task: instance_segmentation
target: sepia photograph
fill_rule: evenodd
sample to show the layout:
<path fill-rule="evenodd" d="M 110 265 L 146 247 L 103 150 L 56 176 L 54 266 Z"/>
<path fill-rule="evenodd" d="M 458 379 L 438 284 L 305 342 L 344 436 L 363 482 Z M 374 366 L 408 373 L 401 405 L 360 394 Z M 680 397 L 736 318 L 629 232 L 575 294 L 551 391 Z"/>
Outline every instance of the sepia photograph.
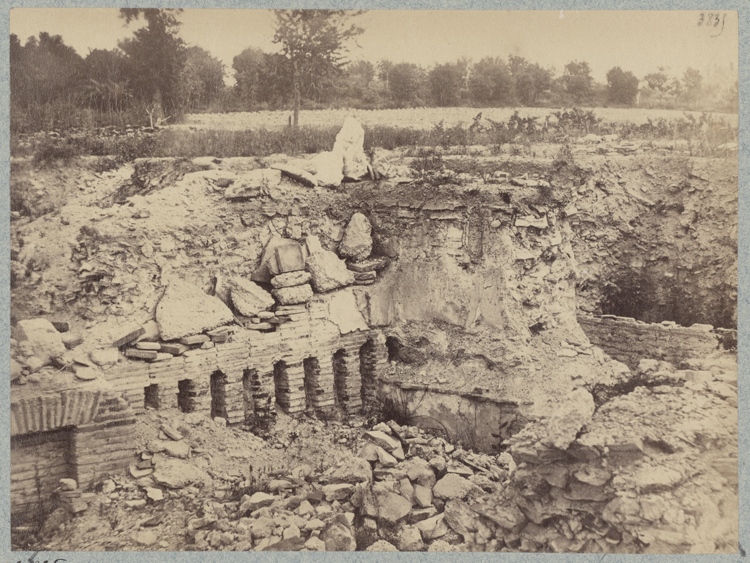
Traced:
<path fill-rule="evenodd" d="M 8 60 L 9 186 L 9 345 L 7 529 L 13 561 L 75 561 L 74 552 L 462 552 L 626 554 L 740 554 L 738 403 L 739 12 L 735 10 L 509 10 L 65 8 L 10 8 Z"/>

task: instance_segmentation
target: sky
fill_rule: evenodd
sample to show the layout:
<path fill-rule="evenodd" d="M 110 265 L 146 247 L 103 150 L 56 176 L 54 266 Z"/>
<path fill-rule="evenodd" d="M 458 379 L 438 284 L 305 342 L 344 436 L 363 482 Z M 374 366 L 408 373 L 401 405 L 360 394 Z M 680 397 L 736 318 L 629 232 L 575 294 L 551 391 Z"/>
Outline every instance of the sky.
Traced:
<path fill-rule="evenodd" d="M 605 83 L 607 71 L 616 65 L 640 78 L 664 65 L 679 77 L 687 67 L 699 69 L 708 79 L 717 67 L 736 78 L 738 63 L 738 12 L 721 11 L 718 26 L 707 26 L 699 11 L 613 11 L 401 10 L 371 10 L 354 20 L 366 30 L 349 50 L 349 60 L 412 62 L 428 67 L 436 63 L 451 62 L 464 57 L 476 61 L 487 56 L 519 55 L 561 74 L 566 64 L 574 60 L 588 62 L 595 80 Z M 118 41 L 130 36 L 142 22 L 132 22 L 128 27 L 118 16 L 118 10 L 110 8 L 13 8 L 10 14 L 10 31 L 23 41 L 43 31 L 60 36 L 83 57 L 92 49 L 115 49 Z M 202 47 L 224 63 L 230 77 L 233 57 L 249 46 L 273 52 L 274 16 L 270 10 L 188 9 L 181 14 L 180 36 L 189 44 Z"/>

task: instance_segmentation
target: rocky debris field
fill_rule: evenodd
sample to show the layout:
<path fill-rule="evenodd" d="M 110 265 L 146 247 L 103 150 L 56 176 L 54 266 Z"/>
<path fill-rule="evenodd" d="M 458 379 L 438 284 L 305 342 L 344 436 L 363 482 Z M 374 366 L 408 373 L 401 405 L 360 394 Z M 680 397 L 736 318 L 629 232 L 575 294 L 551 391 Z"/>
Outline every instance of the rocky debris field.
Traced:
<path fill-rule="evenodd" d="M 596 313 L 605 305 L 624 315 L 660 321 L 672 317 L 689 325 L 696 321 L 731 327 L 735 321 L 737 220 L 736 170 L 730 160 L 663 158 L 645 154 L 576 156 L 576 165 L 556 165 L 549 159 L 520 157 L 502 158 L 472 154 L 454 154 L 437 147 L 438 169 L 406 151 L 376 151 L 367 167 L 351 148 L 330 152 L 339 175 L 331 180 L 331 168 L 321 172 L 327 181 L 342 182 L 346 162 L 360 174 L 380 176 L 385 181 L 346 183 L 337 190 L 320 186 L 304 188 L 289 176 L 289 166 L 317 170 L 309 161 L 280 156 L 263 159 L 144 159 L 110 172 L 96 173 L 84 167 L 19 171 L 14 180 L 32 182 L 30 206 L 32 217 L 18 217 L 11 222 L 11 287 L 14 321 L 44 315 L 69 326 L 68 345 L 85 340 L 84 353 L 101 346 L 103 337 L 120 338 L 132 320 L 140 325 L 153 321 L 156 304 L 175 275 L 230 305 L 242 325 L 260 331 L 287 320 L 284 314 L 269 317 L 269 298 L 291 307 L 308 301 L 317 293 L 348 285 L 372 285 L 388 262 L 398 255 L 399 233 L 376 233 L 364 214 L 345 209 L 352 199 L 397 200 L 409 208 L 422 207 L 432 194 L 473 205 L 498 197 L 511 201 L 489 226 L 500 227 L 507 212 L 525 251 L 523 265 L 528 275 L 543 275 L 555 237 L 533 237 L 534 233 L 554 228 L 553 208 L 561 209 L 571 228 L 570 239 L 578 263 L 576 293 L 581 309 Z M 272 283 L 259 293 L 263 308 L 243 302 L 241 295 L 251 296 L 254 282 Z M 13 356 L 31 374 L 40 368 L 27 349 Z M 595 145 L 582 140 L 581 150 L 612 145 L 601 138 Z M 285 276 L 278 268 L 278 251 L 286 249 Z M 537 295 L 518 295 L 525 305 L 538 306 Z M 349 137 L 361 143 L 356 127 Z M 640 295 L 636 304 L 627 295 Z"/>
<path fill-rule="evenodd" d="M 75 481 L 64 479 L 48 505 L 51 513 L 38 533 L 28 526 L 13 529 L 14 548 L 53 550 L 390 551 L 501 551 L 615 553 L 711 553 L 737 550 L 737 357 L 721 352 L 707 358 L 684 361 L 680 366 L 645 359 L 631 376 L 640 382 L 631 392 L 615 395 L 597 407 L 586 385 L 548 405 L 523 430 L 506 441 L 506 451 L 492 455 L 469 451 L 439 435 L 411 426 L 354 417 L 342 423 L 280 415 L 267 437 L 256 436 L 243 427 L 228 427 L 225 420 L 171 410 L 148 412 L 137 419 L 137 454 L 127 475 L 101 475 L 90 491 L 78 491 Z"/>
<path fill-rule="evenodd" d="M 421 534 L 428 540 L 447 539 L 460 544 L 460 537 L 448 530 L 441 514 L 446 501 L 480 491 L 474 481 L 474 471 L 482 473 L 495 484 L 507 479 L 511 457 L 473 454 L 416 428 L 381 423 L 366 431 L 364 419 L 354 418 L 345 423 L 289 418 L 281 412 L 269 436 L 263 439 L 239 427 L 227 427 L 225 421 L 168 410 L 147 414 L 137 420 L 138 455 L 127 476 L 101 476 L 92 492 L 77 492 L 74 480 L 61 480 L 60 490 L 50 502 L 59 507 L 48 517 L 42 529 L 39 547 L 57 550 L 293 550 L 336 551 L 360 549 L 381 550 L 418 550 L 425 547 Z M 24 541 L 25 528 L 15 530 L 15 540 Z M 378 522 L 389 541 L 379 541 Z M 72 496 L 80 500 L 72 507 L 67 499 Z M 27 535 L 25 542 L 38 541 Z"/>
<path fill-rule="evenodd" d="M 477 283 L 483 237 L 507 240 L 509 285 L 498 326 L 478 326 L 480 306 L 466 322 L 452 322 L 463 313 L 458 299 L 440 312 L 452 321 L 409 322 L 391 328 L 404 340 L 390 347 L 393 380 L 508 396 L 515 385 L 525 398 L 541 396 L 523 423 L 490 454 L 472 451 L 445 435 L 395 423 L 390 418 L 329 421 L 284 416 L 262 436 L 223 420 L 166 409 L 136 417 L 137 453 L 127 475 L 101 475 L 89 491 L 65 479 L 52 499 L 45 499 L 43 527 L 14 527 L 14 547 L 53 550 L 246 550 L 497 551 L 639 553 L 736 551 L 737 529 L 737 356 L 727 353 L 669 364 L 644 360 L 633 372 L 589 344 L 575 321 L 575 299 L 586 312 L 610 307 L 623 316 L 663 319 L 690 311 L 703 323 L 730 326 L 736 321 L 737 159 L 690 159 L 665 145 L 623 143 L 617 138 L 584 138 L 572 147 L 527 146 L 510 155 L 493 154 L 489 147 L 361 152 L 361 129 L 349 123 L 332 151 L 311 157 L 144 159 L 103 172 L 78 164 L 40 169 L 16 159 L 13 177 L 26 199 L 11 219 L 12 381 L 41 389 L 63 369 L 81 381 L 101 377 L 100 368 L 127 360 L 158 362 L 227 343 L 234 324 L 255 331 L 275 331 L 314 300 L 330 300 L 329 311 L 362 312 L 355 291 L 391 292 L 401 262 L 433 264 L 432 246 L 452 250 L 446 296 Z M 402 234 L 429 220 L 466 222 L 466 229 L 445 227 L 446 240 L 434 245 L 426 231 L 402 246 Z M 341 314 L 339 331 L 366 329 L 363 319 Z M 639 294 L 638 308 L 621 296 Z M 549 402 L 543 392 L 565 389 Z"/>
<path fill-rule="evenodd" d="M 212 270 L 230 274 L 251 274 L 269 238 L 280 235 L 300 241 L 308 234 L 318 235 L 325 250 L 338 248 L 351 213 L 341 206 L 353 203 L 343 193 L 375 201 L 398 200 L 420 207 L 437 193 L 471 205 L 503 197 L 521 238 L 526 229 L 544 229 L 553 207 L 562 210 L 572 229 L 571 241 L 578 265 L 577 293 L 581 306 L 588 312 L 610 312 L 654 322 L 672 319 L 685 326 L 698 322 L 725 327 L 735 327 L 737 222 L 737 158 L 717 159 L 690 158 L 648 145 L 622 155 L 617 152 L 618 141 L 585 142 L 582 138 L 567 157 L 554 145 L 520 147 L 518 155 L 493 155 L 488 147 L 435 148 L 422 157 L 415 149 L 375 150 L 370 165 L 379 182 L 344 183 L 336 190 L 319 186 L 306 188 L 289 176 L 290 165 L 310 176 L 313 161 L 280 155 L 264 158 L 145 159 L 104 172 L 93 171 L 85 158 L 74 165 L 36 169 L 28 162 L 14 158 L 12 181 L 24 203 L 11 219 L 11 272 L 15 319 L 72 310 L 69 321 L 100 319 L 103 315 L 128 316 L 141 307 L 154 307 L 140 288 L 159 291 L 170 271 L 179 271 L 205 285 Z M 544 245 L 528 240 L 528 261 L 544 259 Z M 386 253 L 385 240 L 375 250 Z M 273 167 L 286 169 L 280 177 Z M 640 294 L 637 303 L 627 296 Z"/>

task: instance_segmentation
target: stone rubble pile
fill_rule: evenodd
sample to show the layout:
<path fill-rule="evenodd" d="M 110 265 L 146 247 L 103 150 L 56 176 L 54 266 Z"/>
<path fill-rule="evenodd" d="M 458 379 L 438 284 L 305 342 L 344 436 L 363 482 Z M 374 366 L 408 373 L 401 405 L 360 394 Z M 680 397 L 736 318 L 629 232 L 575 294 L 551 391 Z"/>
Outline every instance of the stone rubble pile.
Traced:
<path fill-rule="evenodd" d="M 325 293 L 354 285 L 371 285 L 377 280 L 377 273 L 389 264 L 388 258 L 372 256 L 372 226 L 363 214 L 355 213 L 347 226 L 339 249 L 340 259 L 334 252 L 323 249 L 317 236 L 308 235 L 303 243 L 278 236 L 271 238 L 264 249 L 259 266 L 249 279 L 238 275 L 225 280 L 220 275 L 216 276 L 212 295 L 193 285 L 178 279 L 171 280 L 156 307 L 155 319 L 143 325 L 128 323 L 109 348 L 94 350 L 88 355 L 69 352 L 83 342 L 79 336 L 59 332 L 50 321 L 41 318 L 20 321 L 11 348 L 11 380 L 23 383 L 28 376 L 51 364 L 72 369 L 79 379 L 87 380 L 99 377 L 98 368 L 113 365 L 120 360 L 119 348 L 128 359 L 155 362 L 168 360 L 197 348 L 204 350 L 230 340 L 235 329 L 229 323 L 237 323 L 249 330 L 271 331 L 304 312 L 305 305 L 318 293 Z M 260 284 L 271 284 L 270 293 Z"/>
<path fill-rule="evenodd" d="M 236 513 L 242 528 L 249 529 L 254 550 L 306 550 L 349 551 L 365 549 L 372 551 L 417 551 L 435 543 L 433 550 L 456 550 L 451 544 L 434 542 L 441 538 L 457 543 L 464 541 L 489 543 L 494 525 L 482 523 L 479 515 L 471 512 L 466 503 L 500 487 L 515 465 L 510 457 L 473 454 L 453 446 L 441 438 L 434 438 L 414 427 L 402 427 L 391 420 L 363 433 L 364 444 L 358 455 L 318 475 L 308 472 L 310 468 L 295 468 L 290 475 L 280 476 L 268 484 L 267 491 L 244 496 Z M 216 533 L 195 534 L 196 545 L 203 547 L 221 545 Z M 236 548 L 251 549 L 250 541 Z"/>
<path fill-rule="evenodd" d="M 587 392 L 579 389 L 580 397 L 569 397 L 563 415 L 557 411 L 546 421 L 528 426 L 509 440 L 509 452 L 519 465 L 511 485 L 504 496 L 521 513 L 526 524 L 505 538 L 506 545 L 521 551 L 585 552 L 590 553 L 704 553 L 733 547 L 726 545 L 736 526 L 737 504 L 730 491 L 737 486 L 736 406 L 737 394 L 737 367 L 730 355 L 717 355 L 704 360 L 687 360 L 678 368 L 666 362 L 643 360 L 635 374 L 644 384 L 628 394 L 613 397 L 592 415 L 592 404 L 583 397 Z M 569 421 L 569 431 L 561 432 L 561 421 Z"/>
<path fill-rule="evenodd" d="M 366 216 L 360 213 L 354 213 L 346 228 L 338 250 L 340 256 L 347 260 L 347 269 L 354 273 L 354 285 L 372 285 L 376 280 L 378 271 L 388 266 L 388 259 L 384 257 L 375 257 L 371 255 L 373 246 L 372 227 Z"/>
<path fill-rule="evenodd" d="M 541 416 L 505 442 L 508 449 L 499 455 L 473 453 L 415 427 L 383 421 L 368 429 L 352 423 L 347 441 L 353 452 L 326 469 L 302 464 L 291 468 L 247 473 L 236 482 L 220 482 L 220 469 L 207 462 L 200 428 L 222 433 L 226 420 L 193 413 L 181 415 L 186 423 L 177 429 L 165 421 L 158 424 L 158 437 L 150 440 L 130 466 L 129 476 L 104 479 L 98 499 L 105 506 L 145 514 L 129 537 L 140 548 L 158 545 L 168 503 L 181 498 L 197 507 L 183 526 L 188 549 L 235 551 L 460 551 L 628 553 L 696 553 L 725 548 L 736 522 L 737 452 L 737 366 L 731 354 L 723 353 L 699 360 L 686 360 L 678 366 L 654 360 L 643 360 L 635 374 L 643 384 L 630 393 L 615 396 L 595 410 L 591 393 L 581 388 L 555 400 Z M 59 497 L 69 504 L 49 517 L 48 534 L 69 520 L 72 513 L 85 511 L 92 495 L 77 495 L 74 483 L 62 479 Z"/>
<path fill-rule="evenodd" d="M 59 485 L 52 495 L 52 501 L 56 507 L 47 517 L 43 523 L 41 532 L 43 536 L 48 536 L 52 534 L 70 521 L 72 517 L 85 511 L 89 508 L 89 504 L 98 496 L 93 492 L 84 492 L 79 489 L 78 484 L 75 479 L 65 478 L 59 479 Z"/>
<path fill-rule="evenodd" d="M 170 500 L 183 499 L 198 503 L 200 509 L 185 523 L 184 534 L 190 549 L 206 550 L 261 551 L 454 551 L 475 549 L 475 544 L 493 548 L 498 546 L 492 539 L 496 525 L 469 508 L 490 491 L 499 490 L 516 468 L 508 454 L 497 456 L 471 453 L 413 427 L 402 427 L 392 421 L 376 425 L 372 430 L 352 430 L 361 437 L 358 456 L 350 456 L 322 472 L 304 464 L 285 471 L 250 474 L 242 482 L 247 493 L 230 501 L 210 467 L 202 470 L 196 462 L 202 452 L 191 444 L 192 430 L 160 423 L 158 439 L 151 440 L 131 464 L 128 477 L 113 477 L 103 480 L 98 497 L 105 510 L 117 506 L 130 512 L 145 511 L 138 528 L 130 534 L 131 541 L 142 549 L 159 543 L 159 527 L 165 519 L 164 510 Z M 185 414 L 187 426 L 225 426 L 224 419 Z M 162 507 L 150 516 L 146 512 L 155 507 Z M 53 521 L 46 533 L 54 533 Z M 49 518 L 60 520 L 60 513 Z"/>

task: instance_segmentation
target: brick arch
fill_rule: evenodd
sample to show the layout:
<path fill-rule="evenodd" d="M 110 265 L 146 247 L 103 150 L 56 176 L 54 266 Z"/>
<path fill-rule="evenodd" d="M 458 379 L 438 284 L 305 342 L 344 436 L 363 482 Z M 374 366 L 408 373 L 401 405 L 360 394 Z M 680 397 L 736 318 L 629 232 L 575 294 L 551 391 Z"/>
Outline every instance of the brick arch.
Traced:
<path fill-rule="evenodd" d="M 99 411 L 100 404 L 106 396 L 105 391 L 68 390 L 57 393 L 15 400 L 11 402 L 11 436 L 15 436 L 35 432 L 42 432 L 64 427 L 85 425 L 94 421 Z"/>

